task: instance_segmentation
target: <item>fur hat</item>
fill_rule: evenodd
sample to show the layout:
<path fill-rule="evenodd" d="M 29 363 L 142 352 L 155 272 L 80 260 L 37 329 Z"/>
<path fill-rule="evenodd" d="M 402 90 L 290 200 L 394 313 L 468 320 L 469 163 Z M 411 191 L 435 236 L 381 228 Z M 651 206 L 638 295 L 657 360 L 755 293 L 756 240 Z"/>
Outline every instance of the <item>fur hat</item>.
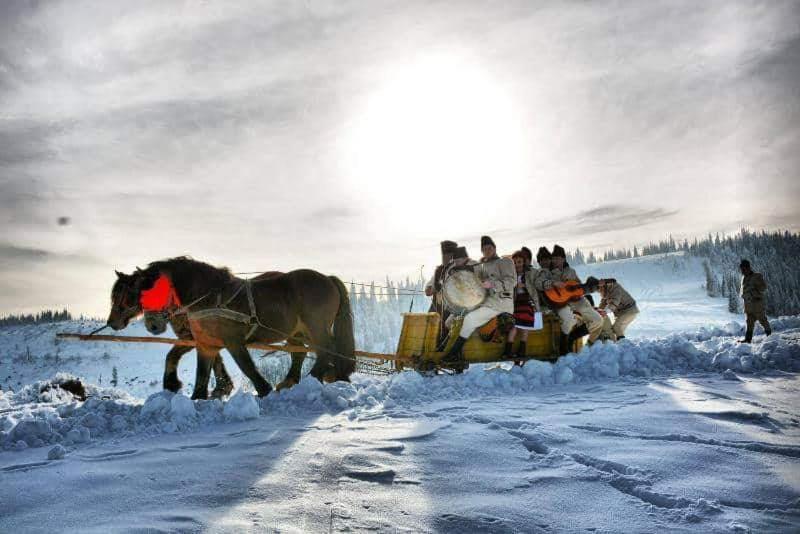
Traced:
<path fill-rule="evenodd" d="M 559 245 L 555 244 L 553 249 L 552 254 L 553 257 L 557 257 L 566 258 L 566 256 L 564 248 Z"/>
<path fill-rule="evenodd" d="M 490 245 L 496 248 L 496 246 L 494 242 L 491 237 L 487 236 L 482 236 L 481 239 L 481 249 L 485 246 Z"/>
<path fill-rule="evenodd" d="M 528 248 L 524 246 L 522 246 L 519 252 L 530 262 L 531 262 L 533 258 L 532 251 Z"/>
<path fill-rule="evenodd" d="M 543 246 L 538 249 L 536 257 L 537 261 L 537 262 L 541 262 L 542 260 L 546 260 L 551 258 L 552 256 L 550 252 L 546 247 Z"/>
<path fill-rule="evenodd" d="M 458 246 L 456 242 L 448 240 L 443 240 L 440 244 L 442 254 L 446 254 L 450 253 L 450 254 L 454 252 Z"/>
<path fill-rule="evenodd" d="M 748 259 L 742 259 L 740 263 L 740 268 L 746 268 L 751 269 L 751 265 Z"/>
<path fill-rule="evenodd" d="M 466 247 L 462 246 L 459 246 L 454 250 L 453 255 L 453 259 L 469 258 L 468 257 Z"/>
<path fill-rule="evenodd" d="M 521 250 L 517 250 L 519 251 L 515 251 L 511 256 L 512 259 L 514 259 L 518 257 L 525 259 L 526 257 L 526 253 Z"/>

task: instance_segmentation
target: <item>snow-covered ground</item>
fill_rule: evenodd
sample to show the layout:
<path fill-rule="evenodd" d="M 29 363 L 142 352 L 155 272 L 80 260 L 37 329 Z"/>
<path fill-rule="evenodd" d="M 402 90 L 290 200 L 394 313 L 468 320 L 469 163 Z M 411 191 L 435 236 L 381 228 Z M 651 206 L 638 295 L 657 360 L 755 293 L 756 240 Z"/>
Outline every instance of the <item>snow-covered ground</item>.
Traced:
<path fill-rule="evenodd" d="M 703 532 L 796 532 L 800 523 L 800 316 L 774 319 L 775 336 L 757 336 L 753 346 L 737 344 L 742 318 L 727 313 L 724 300 L 705 297 L 701 265 L 681 257 L 659 256 L 579 268 L 580 275 L 614 276 L 639 298 L 642 314 L 623 343 L 594 346 L 555 363 L 530 362 L 522 368 L 473 366 L 463 375 L 425 378 L 411 371 L 385 379 L 356 374 L 353 383 L 322 385 L 309 378 L 293 389 L 259 400 L 242 390 L 226 401 L 197 401 L 159 390 L 166 346 L 54 341 L 55 330 L 93 329 L 94 322 L 0 329 L 0 478 L 0 532 L 251 531 L 646 532 L 659 530 Z M 40 380 L 52 380 L 59 371 L 84 378 L 92 397 L 83 404 L 56 390 L 42 391 Z M 188 388 L 194 373 L 195 356 L 189 353 L 180 371 Z M 119 386 L 109 387 L 112 367 L 118 368 Z M 236 367 L 227 360 L 238 385 L 243 383 Z M 137 323 L 125 333 L 145 335 Z"/>

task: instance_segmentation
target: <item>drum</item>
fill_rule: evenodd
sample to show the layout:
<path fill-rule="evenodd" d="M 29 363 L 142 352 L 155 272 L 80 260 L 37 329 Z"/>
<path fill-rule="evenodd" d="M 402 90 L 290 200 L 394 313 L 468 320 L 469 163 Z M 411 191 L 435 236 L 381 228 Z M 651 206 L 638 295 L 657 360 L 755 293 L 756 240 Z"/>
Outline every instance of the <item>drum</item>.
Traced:
<path fill-rule="evenodd" d="M 481 306 L 487 298 L 488 292 L 482 286 L 478 275 L 471 270 L 466 269 L 462 270 L 454 270 L 449 272 L 443 283 L 442 295 L 446 306 L 454 313 L 469 312 Z"/>

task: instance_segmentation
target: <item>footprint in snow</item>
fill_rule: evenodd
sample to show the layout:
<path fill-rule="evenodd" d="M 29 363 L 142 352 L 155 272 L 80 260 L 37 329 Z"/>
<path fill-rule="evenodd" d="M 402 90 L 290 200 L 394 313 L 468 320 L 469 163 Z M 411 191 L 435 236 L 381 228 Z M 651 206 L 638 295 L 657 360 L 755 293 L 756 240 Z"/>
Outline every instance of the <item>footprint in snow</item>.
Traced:
<path fill-rule="evenodd" d="M 184 450 L 187 449 L 202 449 L 218 447 L 221 443 L 200 443 L 202 444 L 186 445 L 180 446 L 179 448 Z"/>
<path fill-rule="evenodd" d="M 2 471 L 7 472 L 26 470 L 39 467 L 45 466 L 52 462 L 48 461 L 41 461 L 39 462 L 32 462 L 28 463 L 18 464 L 7 466 L 2 468 Z"/>
<path fill-rule="evenodd" d="M 79 456 L 82 460 L 91 461 L 103 461 L 112 460 L 121 457 L 129 457 L 138 453 L 139 453 L 139 449 L 130 449 L 132 450 L 115 451 L 101 454 L 97 455 L 83 455 Z"/>

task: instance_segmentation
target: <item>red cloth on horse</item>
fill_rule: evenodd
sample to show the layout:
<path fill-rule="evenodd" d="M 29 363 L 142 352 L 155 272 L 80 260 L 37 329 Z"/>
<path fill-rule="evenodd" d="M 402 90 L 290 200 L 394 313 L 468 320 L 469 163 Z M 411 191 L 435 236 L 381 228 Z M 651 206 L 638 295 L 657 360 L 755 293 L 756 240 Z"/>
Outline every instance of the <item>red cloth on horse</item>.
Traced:
<path fill-rule="evenodd" d="M 166 275 L 161 274 L 151 289 L 142 291 L 140 295 L 140 303 L 143 311 L 162 311 L 172 303 L 180 307 L 180 300 L 170 280 Z"/>

